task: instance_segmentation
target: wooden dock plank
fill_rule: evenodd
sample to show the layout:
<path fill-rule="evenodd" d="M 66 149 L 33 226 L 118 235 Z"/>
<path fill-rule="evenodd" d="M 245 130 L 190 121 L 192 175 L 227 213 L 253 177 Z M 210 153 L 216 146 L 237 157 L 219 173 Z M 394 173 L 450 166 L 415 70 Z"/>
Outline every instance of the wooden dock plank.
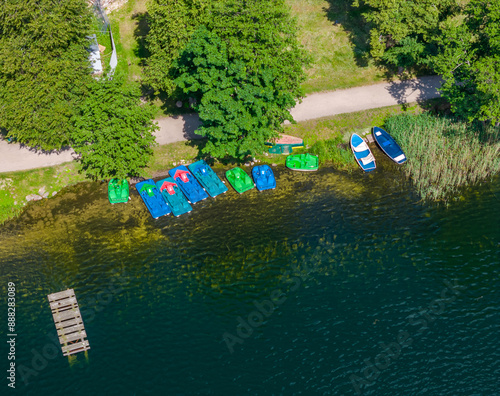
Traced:
<path fill-rule="evenodd" d="M 55 301 L 50 303 L 50 306 L 52 310 L 56 309 L 57 308 L 59 309 L 63 307 L 75 305 L 78 306 L 77 301 L 75 297 L 70 297 L 63 300 Z"/>
<path fill-rule="evenodd" d="M 83 320 L 82 322 L 81 316 L 80 318 L 76 318 L 68 320 L 63 321 L 65 322 L 60 322 L 56 323 L 56 327 L 57 329 L 61 329 L 68 328 L 75 325 L 83 325 Z"/>
<path fill-rule="evenodd" d="M 72 319 L 81 317 L 80 314 L 79 310 L 67 310 L 69 311 L 64 311 L 60 313 L 57 313 L 53 314 L 54 321 L 57 322 L 61 322 L 67 319 Z"/>
<path fill-rule="evenodd" d="M 59 337 L 60 336 L 84 330 L 84 326 L 82 322 L 81 324 L 79 324 L 63 328 L 59 327 L 57 331 Z"/>
<path fill-rule="evenodd" d="M 83 341 L 85 342 L 81 342 L 67 345 L 62 347 L 63 355 L 65 356 L 83 351 L 90 349 L 88 341 Z"/>
<path fill-rule="evenodd" d="M 65 344 L 76 341 L 80 340 L 83 342 L 86 336 L 86 332 L 84 331 L 80 331 L 82 332 L 78 332 L 64 335 L 59 337 L 59 340 L 61 344 Z"/>
<path fill-rule="evenodd" d="M 55 293 L 48 295 L 49 302 L 57 301 L 58 300 L 69 297 L 73 297 L 76 295 L 75 294 L 73 289 L 67 289 L 67 290 L 56 293 Z"/>

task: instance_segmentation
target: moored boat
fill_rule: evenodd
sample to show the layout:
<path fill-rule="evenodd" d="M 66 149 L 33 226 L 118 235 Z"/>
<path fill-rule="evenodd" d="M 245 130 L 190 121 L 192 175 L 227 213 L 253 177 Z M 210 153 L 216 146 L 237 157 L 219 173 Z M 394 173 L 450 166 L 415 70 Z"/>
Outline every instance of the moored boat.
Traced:
<path fill-rule="evenodd" d="M 211 197 L 215 197 L 220 194 L 227 192 L 228 188 L 226 186 L 217 175 L 213 170 L 203 159 L 187 166 L 206 191 Z"/>
<path fill-rule="evenodd" d="M 272 169 L 267 165 L 260 165 L 258 166 L 254 166 L 252 170 L 252 176 L 254 180 L 256 186 L 259 191 L 267 190 L 276 188 L 276 180 L 273 173 Z"/>
<path fill-rule="evenodd" d="M 181 165 L 168 171 L 169 175 L 171 176 L 180 188 L 188 200 L 189 202 L 193 204 L 205 199 L 208 197 L 207 193 L 202 187 L 190 171 L 183 165 Z"/>
<path fill-rule="evenodd" d="M 226 172 L 226 177 L 229 182 L 234 189 L 240 194 L 249 190 L 255 187 L 255 185 L 251 178 L 245 171 L 238 167 L 236 167 L 227 171 Z"/>
<path fill-rule="evenodd" d="M 191 212 L 192 208 L 187 199 L 173 179 L 169 177 L 156 182 L 156 186 L 171 209 L 174 216 L 179 216 L 186 213 Z"/>
<path fill-rule="evenodd" d="M 108 186 L 108 199 L 111 204 L 120 203 L 124 203 L 128 202 L 129 198 L 129 185 L 127 179 L 120 179 L 114 178 L 109 181 Z"/>
<path fill-rule="evenodd" d="M 309 154 L 303 154 L 289 155 L 286 160 L 286 167 L 293 170 L 304 171 L 316 171 L 319 167 L 319 160 L 318 156 Z"/>
<path fill-rule="evenodd" d="M 375 159 L 368 145 L 360 136 L 355 133 L 353 133 L 350 140 L 350 145 L 356 160 L 362 169 L 366 172 L 370 171 L 376 168 L 376 164 Z"/>
<path fill-rule="evenodd" d="M 161 195 L 152 178 L 147 180 L 143 181 L 136 184 L 136 188 L 153 218 L 157 218 L 161 216 L 171 214 L 171 209 Z"/>
<path fill-rule="evenodd" d="M 382 151 L 390 158 L 395 162 L 399 164 L 404 163 L 407 159 L 402 149 L 392 137 L 384 130 L 378 127 L 373 127 L 373 133 L 374 139 Z"/>

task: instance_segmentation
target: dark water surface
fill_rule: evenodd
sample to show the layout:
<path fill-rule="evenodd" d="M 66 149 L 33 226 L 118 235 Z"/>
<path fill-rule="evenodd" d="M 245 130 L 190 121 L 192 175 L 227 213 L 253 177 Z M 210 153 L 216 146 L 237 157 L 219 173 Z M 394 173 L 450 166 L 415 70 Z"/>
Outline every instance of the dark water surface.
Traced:
<path fill-rule="evenodd" d="M 108 205 L 105 185 L 95 183 L 75 186 L 51 199 L 30 207 L 21 218 L 0 228 L 0 280 L 4 297 L 8 281 L 16 283 L 16 391 L 10 391 L 4 378 L 0 394 L 53 395 L 354 395 L 360 392 L 369 395 L 499 395 L 500 383 L 499 288 L 500 248 L 500 179 L 467 189 L 460 198 L 447 206 L 421 203 L 399 171 L 389 163 L 384 163 L 374 174 L 346 174 L 323 168 L 318 173 L 296 173 L 278 168 L 278 190 L 267 192 L 252 191 L 239 196 L 234 192 L 195 205 L 192 213 L 178 218 L 151 219 L 137 193 L 127 205 Z M 56 333 L 46 295 L 72 287 L 79 301 L 91 349 L 68 360 L 51 342 Z M 2 319 L 2 367 L 7 370 L 7 323 Z M 1 317 L 7 318 L 5 297 Z"/>

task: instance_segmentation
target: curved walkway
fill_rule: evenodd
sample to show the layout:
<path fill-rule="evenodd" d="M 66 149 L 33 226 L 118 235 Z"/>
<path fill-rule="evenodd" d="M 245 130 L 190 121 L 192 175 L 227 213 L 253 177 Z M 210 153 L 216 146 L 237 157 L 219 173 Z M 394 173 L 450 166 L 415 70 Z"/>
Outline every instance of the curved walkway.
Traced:
<path fill-rule="evenodd" d="M 301 121 L 352 112 L 406 103 L 419 102 L 441 96 L 437 89 L 441 86 L 442 80 L 438 75 L 410 80 L 379 84 L 329 92 L 313 94 L 306 97 L 292 109 L 291 113 L 296 121 Z M 38 168 L 56 165 L 71 161 L 76 157 L 72 149 L 68 148 L 58 152 L 40 152 L 18 144 L 10 144 L 4 140 L 0 140 L 0 173 Z M 157 142 L 161 145 L 184 140 L 200 138 L 194 132 L 200 125 L 200 120 L 196 114 L 160 118 L 156 120 L 160 128 L 155 134 Z"/>

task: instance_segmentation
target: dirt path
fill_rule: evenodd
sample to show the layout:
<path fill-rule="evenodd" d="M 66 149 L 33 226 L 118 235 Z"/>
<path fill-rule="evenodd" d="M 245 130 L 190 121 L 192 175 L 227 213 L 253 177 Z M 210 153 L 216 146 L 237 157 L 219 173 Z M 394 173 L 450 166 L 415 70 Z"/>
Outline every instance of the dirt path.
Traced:
<path fill-rule="evenodd" d="M 437 75 L 399 82 L 385 83 L 348 89 L 309 95 L 291 111 L 295 121 L 301 121 L 352 112 L 406 103 L 417 102 L 441 96 L 437 90 L 440 86 L 442 81 Z M 0 140 L 0 173 L 51 166 L 74 160 L 74 152 L 69 148 L 58 153 L 37 152 L 17 144 L 10 144 L 4 140 Z M 194 114 L 161 118 L 156 120 L 161 129 L 155 133 L 157 142 L 161 145 L 200 137 L 194 133 L 200 124 L 199 118 Z"/>

